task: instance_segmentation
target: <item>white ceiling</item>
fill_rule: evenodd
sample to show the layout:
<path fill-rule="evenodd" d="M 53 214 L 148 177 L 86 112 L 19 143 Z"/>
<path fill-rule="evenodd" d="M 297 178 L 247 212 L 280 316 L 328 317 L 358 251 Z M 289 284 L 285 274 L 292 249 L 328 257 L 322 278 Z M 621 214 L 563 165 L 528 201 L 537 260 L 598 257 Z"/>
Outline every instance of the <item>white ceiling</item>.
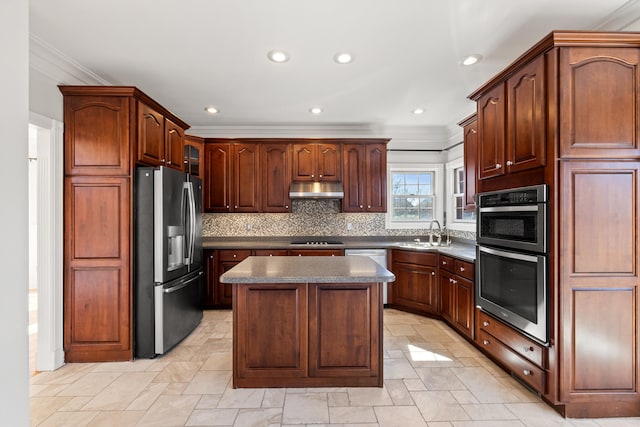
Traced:
<path fill-rule="evenodd" d="M 609 30 L 632 29 L 640 14 L 639 0 L 204 0 L 113 0 L 105 1 L 55 0 L 30 0 L 30 31 L 33 38 L 56 54 L 93 72 L 103 83 L 137 86 L 194 127 L 337 125 L 453 128 L 458 121 L 474 111 L 474 104 L 465 97 L 552 30 Z M 267 60 L 266 53 L 274 48 L 288 51 L 292 59 L 278 65 Z M 458 65 L 461 56 L 471 53 L 483 54 L 484 60 L 471 68 Z M 335 52 L 350 51 L 356 59 L 351 65 L 338 65 L 332 59 Z M 315 105 L 324 108 L 324 113 L 316 117 L 307 110 Z M 214 117 L 203 110 L 212 104 L 221 110 Z M 421 115 L 411 114 L 419 106 L 426 111 Z"/>

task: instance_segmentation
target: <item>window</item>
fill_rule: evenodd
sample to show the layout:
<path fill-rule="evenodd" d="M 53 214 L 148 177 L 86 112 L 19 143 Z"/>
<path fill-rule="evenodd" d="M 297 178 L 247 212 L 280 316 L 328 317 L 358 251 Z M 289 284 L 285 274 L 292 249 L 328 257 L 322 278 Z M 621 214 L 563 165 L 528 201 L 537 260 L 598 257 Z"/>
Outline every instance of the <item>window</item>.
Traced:
<path fill-rule="evenodd" d="M 390 228 L 406 229 L 413 228 L 427 228 L 432 219 L 438 219 L 442 222 L 442 208 L 438 206 L 437 199 L 439 180 L 438 169 L 430 168 L 421 165 L 417 166 L 389 167 L 389 193 L 386 226 Z"/>
<path fill-rule="evenodd" d="M 466 187 L 464 166 L 462 156 L 446 164 L 446 180 L 447 220 L 446 225 L 449 229 L 468 232 L 475 232 L 475 219 L 476 217 L 475 210 L 469 210 L 465 211 L 465 191 Z"/>
<path fill-rule="evenodd" d="M 454 219 L 456 221 L 464 220 L 463 221 L 475 220 L 475 210 L 465 210 L 465 175 L 463 167 L 454 168 L 454 187 L 453 192 L 454 202 L 453 204 L 455 212 Z"/>

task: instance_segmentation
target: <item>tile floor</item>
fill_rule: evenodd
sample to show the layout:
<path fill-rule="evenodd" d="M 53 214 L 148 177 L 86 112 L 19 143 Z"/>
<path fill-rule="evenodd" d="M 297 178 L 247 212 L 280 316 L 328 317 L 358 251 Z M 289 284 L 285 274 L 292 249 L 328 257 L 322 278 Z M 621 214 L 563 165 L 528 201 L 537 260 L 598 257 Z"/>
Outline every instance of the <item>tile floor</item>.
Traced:
<path fill-rule="evenodd" d="M 384 315 L 384 388 L 244 389 L 231 389 L 231 311 L 206 311 L 202 322 L 192 334 L 168 354 L 155 359 L 121 363 L 68 364 L 56 371 L 38 373 L 31 377 L 31 425 L 36 426 L 199 426 L 270 427 L 281 426 L 420 427 L 484 427 L 539 426 L 614 427 L 640 426 L 640 418 L 580 420 L 562 418 L 521 385 L 506 374 L 442 322 L 394 310 L 386 309 Z"/>

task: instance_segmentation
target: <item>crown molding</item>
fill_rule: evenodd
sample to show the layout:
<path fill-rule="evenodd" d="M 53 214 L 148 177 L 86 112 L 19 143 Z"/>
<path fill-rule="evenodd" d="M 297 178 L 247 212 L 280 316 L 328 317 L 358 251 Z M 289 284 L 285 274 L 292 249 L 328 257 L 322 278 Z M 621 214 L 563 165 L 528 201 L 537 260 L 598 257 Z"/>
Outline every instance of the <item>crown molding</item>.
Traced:
<path fill-rule="evenodd" d="M 112 85 L 112 83 L 85 67 L 50 45 L 35 35 L 29 34 L 29 67 L 47 76 L 60 84 L 71 85 Z"/>
<path fill-rule="evenodd" d="M 640 21 L 640 0 L 629 0 L 602 20 L 599 24 L 595 26 L 595 29 L 599 31 L 628 31 L 632 30 L 631 26 Z"/>

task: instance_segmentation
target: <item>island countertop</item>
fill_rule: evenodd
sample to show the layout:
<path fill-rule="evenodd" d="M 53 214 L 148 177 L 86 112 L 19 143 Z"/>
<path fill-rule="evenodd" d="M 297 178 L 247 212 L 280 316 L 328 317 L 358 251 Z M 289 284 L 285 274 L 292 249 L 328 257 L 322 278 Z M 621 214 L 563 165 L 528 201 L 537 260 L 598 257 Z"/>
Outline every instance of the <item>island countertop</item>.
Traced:
<path fill-rule="evenodd" d="M 352 283 L 375 282 L 391 282 L 395 280 L 394 274 L 367 257 L 319 256 L 294 257 L 290 256 L 251 256 L 220 276 L 220 283 L 238 284 L 275 283 Z"/>

